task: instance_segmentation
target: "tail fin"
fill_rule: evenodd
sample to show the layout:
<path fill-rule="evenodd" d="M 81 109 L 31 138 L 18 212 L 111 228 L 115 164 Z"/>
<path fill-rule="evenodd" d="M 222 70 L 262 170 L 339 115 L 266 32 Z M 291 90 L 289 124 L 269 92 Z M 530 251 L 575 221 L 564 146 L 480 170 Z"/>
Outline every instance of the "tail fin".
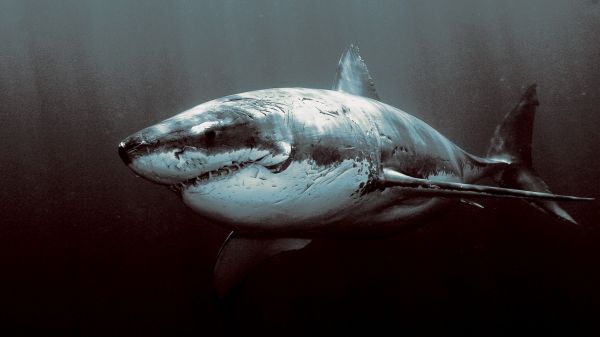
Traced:
<path fill-rule="evenodd" d="M 505 116 L 504 120 L 496 129 L 487 154 L 489 158 L 511 164 L 507 168 L 497 173 L 494 180 L 502 187 L 514 188 L 540 192 L 551 193 L 547 185 L 539 176 L 532 167 L 532 137 L 533 125 L 536 109 L 539 104 L 537 96 L 537 87 L 534 83 L 526 90 L 517 106 Z M 530 204 L 543 211 L 553 215 L 562 220 L 576 224 L 576 222 L 565 210 L 560 207 L 556 201 L 542 200 L 529 200 Z"/>

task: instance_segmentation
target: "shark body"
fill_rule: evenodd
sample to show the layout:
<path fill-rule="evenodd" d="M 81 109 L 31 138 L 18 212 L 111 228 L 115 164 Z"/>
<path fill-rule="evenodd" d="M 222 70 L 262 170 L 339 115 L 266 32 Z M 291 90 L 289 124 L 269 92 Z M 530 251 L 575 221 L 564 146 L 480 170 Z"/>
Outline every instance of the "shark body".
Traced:
<path fill-rule="evenodd" d="M 265 89 L 225 97 L 202 104 L 130 136 L 119 145 L 119 154 L 127 165 L 138 174 L 153 182 L 170 186 L 191 209 L 233 231 L 221 250 L 215 269 L 215 285 L 221 296 L 242 279 L 245 273 L 262 260 L 283 251 L 303 248 L 316 236 L 379 235 L 391 234 L 443 204 L 458 200 L 480 206 L 466 198 L 510 197 L 527 199 L 543 210 L 569 222 L 576 222 L 555 201 L 590 199 L 552 194 L 531 166 L 531 133 L 534 113 L 538 104 L 535 86 L 531 86 L 497 129 L 486 157 L 478 157 L 463 150 L 420 119 L 380 101 L 366 66 L 356 47 L 352 46 L 341 57 L 333 90 L 298 88 Z M 501 187 L 478 185 L 477 180 L 489 176 L 494 177 Z"/>

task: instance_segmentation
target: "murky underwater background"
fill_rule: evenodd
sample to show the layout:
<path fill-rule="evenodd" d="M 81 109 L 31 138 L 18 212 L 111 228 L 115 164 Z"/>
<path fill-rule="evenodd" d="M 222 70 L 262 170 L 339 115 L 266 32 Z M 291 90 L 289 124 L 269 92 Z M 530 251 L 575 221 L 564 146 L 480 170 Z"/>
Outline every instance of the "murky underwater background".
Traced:
<path fill-rule="evenodd" d="M 462 0 L 458 1 L 158 1 L 66 1 L 0 0 L 0 139 L 2 147 L 0 205 L 0 329 L 17 328 L 15 335 L 110 336 L 266 335 L 283 336 L 351 335 L 505 335 L 526 334 L 593 335 L 600 301 L 600 236 L 598 203 L 563 204 L 582 225 L 575 226 L 559 222 L 518 201 L 487 201 L 485 211 L 457 204 L 423 221 L 421 228 L 386 240 L 352 241 L 319 240 L 307 249 L 278 257 L 257 268 L 229 303 L 217 303 L 210 288 L 215 253 L 228 233 L 190 212 L 169 190 L 134 177 L 117 156 L 116 146 L 124 136 L 204 101 L 234 93 L 270 87 L 331 87 L 339 55 L 351 43 L 358 44 L 373 76 L 382 100 L 420 117 L 472 154 L 483 154 L 496 124 L 516 102 L 525 85 L 538 82 L 540 103 L 534 133 L 534 162 L 537 170 L 556 193 L 600 197 L 600 5 L 597 0 L 527 1 Z"/>

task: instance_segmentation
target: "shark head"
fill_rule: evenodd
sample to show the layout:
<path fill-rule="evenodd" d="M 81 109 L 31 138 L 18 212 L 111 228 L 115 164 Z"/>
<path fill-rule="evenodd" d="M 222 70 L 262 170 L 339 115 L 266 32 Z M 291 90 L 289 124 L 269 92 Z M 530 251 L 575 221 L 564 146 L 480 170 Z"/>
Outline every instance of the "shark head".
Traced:
<path fill-rule="evenodd" d="M 118 151 L 125 164 L 137 174 L 155 183 L 166 185 L 185 196 L 188 191 L 197 189 L 201 185 L 222 183 L 234 178 L 239 179 L 245 175 L 256 175 L 257 170 L 264 176 L 276 174 L 284 169 L 290 157 L 291 147 L 290 133 L 283 122 L 284 114 L 281 108 L 266 107 L 262 101 L 232 96 L 205 103 L 138 132 L 126 138 L 119 144 Z"/>

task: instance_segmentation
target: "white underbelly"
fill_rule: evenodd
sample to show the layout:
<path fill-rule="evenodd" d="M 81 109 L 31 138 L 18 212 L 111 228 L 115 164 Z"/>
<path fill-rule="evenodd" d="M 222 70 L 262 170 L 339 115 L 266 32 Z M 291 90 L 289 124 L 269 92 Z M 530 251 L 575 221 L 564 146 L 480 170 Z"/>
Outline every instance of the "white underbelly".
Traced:
<path fill-rule="evenodd" d="M 273 230 L 282 231 L 288 228 L 292 230 L 302 228 L 308 230 L 339 220 L 360 205 L 360 189 L 369 179 L 369 165 L 367 161 L 358 161 L 347 159 L 335 165 L 320 166 L 309 160 L 292 162 L 285 171 L 275 174 L 260 165 L 253 165 L 228 178 L 191 187 L 182 194 L 184 202 L 196 212 L 225 223 L 234 230 L 255 230 L 264 231 Z"/>

